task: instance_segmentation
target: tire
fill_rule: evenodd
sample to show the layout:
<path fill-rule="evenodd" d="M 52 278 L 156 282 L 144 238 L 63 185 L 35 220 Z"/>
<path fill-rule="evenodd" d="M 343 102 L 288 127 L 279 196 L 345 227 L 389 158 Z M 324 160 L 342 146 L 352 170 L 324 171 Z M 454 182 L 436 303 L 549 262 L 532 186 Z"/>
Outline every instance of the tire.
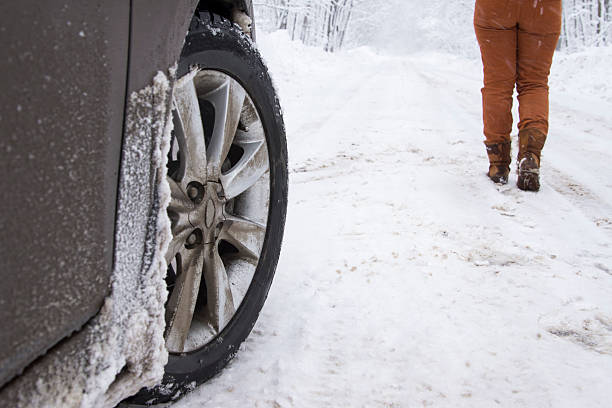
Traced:
<path fill-rule="evenodd" d="M 177 83 L 195 71 L 221 73 L 236 81 L 246 92 L 248 99 L 256 109 L 265 137 L 269 163 L 269 201 L 267 205 L 267 220 L 263 242 L 250 284 L 241 302 L 230 319 L 214 338 L 197 348 L 181 352 L 172 352 L 167 336 L 167 346 L 171 351 L 162 384 L 152 389 L 144 389 L 126 402 L 127 406 L 149 405 L 172 401 L 217 374 L 233 357 L 253 327 L 267 296 L 274 274 L 280 252 L 286 214 L 288 181 L 286 141 L 281 109 L 266 67 L 250 39 L 228 20 L 213 13 L 201 12 L 192 21 L 177 68 Z M 179 348 L 186 349 L 185 342 Z M 213 308 L 207 305 L 205 311 Z"/>

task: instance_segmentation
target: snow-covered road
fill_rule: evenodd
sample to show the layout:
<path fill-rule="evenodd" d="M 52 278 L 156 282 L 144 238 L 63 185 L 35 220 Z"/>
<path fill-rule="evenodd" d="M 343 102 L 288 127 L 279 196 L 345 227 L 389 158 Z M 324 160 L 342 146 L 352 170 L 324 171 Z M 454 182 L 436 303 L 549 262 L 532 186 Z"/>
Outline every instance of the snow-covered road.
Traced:
<path fill-rule="evenodd" d="M 287 125 L 290 161 L 290 201 L 283 252 L 270 295 L 255 328 L 234 361 L 221 374 L 178 402 L 175 407 L 518 407 L 610 407 L 612 386 L 612 166 L 612 88 L 587 87 L 572 67 L 591 66 L 612 78 L 612 70 L 593 64 L 593 55 L 582 59 L 560 56 L 553 70 L 550 138 L 543 154 L 542 189 L 537 194 L 518 191 L 514 173 L 508 186 L 495 186 L 485 176 L 487 161 L 481 135 L 480 103 L 481 69 L 479 61 L 435 53 L 390 57 L 363 49 L 332 55 L 288 41 L 283 33 L 262 36 L 260 46 L 279 88 Z M 609 49 L 602 58 L 612 61 Z"/>

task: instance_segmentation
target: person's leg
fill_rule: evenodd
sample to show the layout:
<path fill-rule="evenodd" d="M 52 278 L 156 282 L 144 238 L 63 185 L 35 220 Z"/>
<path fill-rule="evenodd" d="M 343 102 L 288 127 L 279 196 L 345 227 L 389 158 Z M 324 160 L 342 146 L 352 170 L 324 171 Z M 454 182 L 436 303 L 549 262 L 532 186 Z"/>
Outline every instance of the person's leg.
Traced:
<path fill-rule="evenodd" d="M 480 47 L 483 65 L 484 79 L 484 86 L 482 90 L 483 116 L 485 142 L 490 163 L 488 176 L 495 182 L 507 183 L 510 161 L 510 134 L 512 130 L 512 102 L 513 92 L 517 76 L 516 69 L 517 29 L 516 24 L 517 12 L 515 0 L 476 0 L 474 23 L 476 35 Z"/>
<path fill-rule="evenodd" d="M 548 131 L 548 115 L 549 111 L 548 86 L 548 79 L 553 56 L 561 30 L 561 0 L 531 0 L 523 2 L 519 17 L 517 70 L 518 77 L 517 82 L 520 120 L 519 124 L 518 185 L 520 189 L 535 191 L 539 190 L 539 171 L 541 151 L 544 145 Z"/>

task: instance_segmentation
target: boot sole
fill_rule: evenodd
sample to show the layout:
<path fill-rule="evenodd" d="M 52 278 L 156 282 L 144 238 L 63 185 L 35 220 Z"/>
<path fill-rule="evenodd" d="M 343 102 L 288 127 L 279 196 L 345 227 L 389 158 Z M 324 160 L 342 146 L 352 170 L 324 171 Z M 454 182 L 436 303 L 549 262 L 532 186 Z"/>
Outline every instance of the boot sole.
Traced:
<path fill-rule="evenodd" d="M 527 171 L 519 171 L 517 183 L 518 188 L 524 191 L 539 191 L 540 187 L 539 176 L 539 172 Z"/>
<path fill-rule="evenodd" d="M 493 182 L 497 184 L 504 185 L 508 183 L 508 177 L 503 177 L 489 177 Z"/>
<path fill-rule="evenodd" d="M 491 171 L 492 169 L 490 165 L 489 171 L 487 175 L 494 183 L 504 185 L 508 183 L 509 176 L 510 170 L 508 166 L 504 168 L 499 167 L 498 171 L 492 173 Z"/>

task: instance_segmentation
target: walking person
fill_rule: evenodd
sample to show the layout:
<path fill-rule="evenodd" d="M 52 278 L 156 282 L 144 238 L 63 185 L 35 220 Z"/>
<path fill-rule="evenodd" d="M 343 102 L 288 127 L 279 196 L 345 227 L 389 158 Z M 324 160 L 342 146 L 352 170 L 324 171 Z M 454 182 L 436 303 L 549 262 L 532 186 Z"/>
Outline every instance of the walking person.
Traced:
<path fill-rule="evenodd" d="M 539 179 L 540 157 L 548 132 L 548 79 L 553 56 L 561 30 L 562 0 L 476 0 L 474 23 L 476 35 L 481 51 L 484 70 L 484 86 L 482 90 L 485 144 L 490 163 L 488 175 L 495 183 L 507 184 L 510 170 L 511 156 L 512 107 L 514 86 L 517 87 L 519 106 L 519 150 L 517 160 L 518 179 L 517 184 L 521 190 L 538 191 L 540 186 Z"/>

